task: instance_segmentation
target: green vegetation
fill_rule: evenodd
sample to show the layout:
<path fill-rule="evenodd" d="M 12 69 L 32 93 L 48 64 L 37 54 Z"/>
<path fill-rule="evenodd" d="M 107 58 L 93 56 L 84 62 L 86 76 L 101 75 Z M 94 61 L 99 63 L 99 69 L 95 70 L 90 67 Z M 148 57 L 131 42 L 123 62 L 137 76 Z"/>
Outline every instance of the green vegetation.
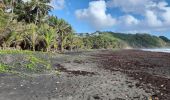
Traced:
<path fill-rule="evenodd" d="M 5 64 L 0 63 L 0 73 L 9 72 L 10 68 L 11 67 Z"/>
<path fill-rule="evenodd" d="M 167 37 L 163 36 L 159 36 L 159 38 L 160 38 L 164 41 L 168 43 L 170 43 L 170 41 Z"/>
<path fill-rule="evenodd" d="M 100 31 L 90 34 L 75 34 L 75 33 L 71 25 L 64 20 L 60 19 L 55 16 L 48 15 L 52 8 L 53 9 L 49 4 L 51 0 L 31 0 L 27 2 L 23 2 L 22 0 L 4 0 L 0 2 L 0 48 L 5 50 L 10 48 L 20 50 L 44 51 L 47 52 L 63 52 L 66 50 L 90 49 L 100 49 L 105 48 L 103 49 L 122 48 L 148 48 L 161 47 L 170 45 L 170 40 L 165 37 L 161 36 L 160 37 L 152 36 L 148 34 L 127 34 L 108 32 L 98 32 Z M 28 66 L 31 67 L 31 65 Z"/>
<path fill-rule="evenodd" d="M 49 4 L 51 0 L 33 0 L 26 2 L 21 1 L 23 0 L 3 0 L 3 2 L 0 2 L 0 46 L 2 49 L 13 48 L 22 50 L 43 51 L 48 51 L 46 52 L 53 51 L 58 51 L 63 52 L 66 47 L 66 44 L 72 45 L 69 43 L 72 43 L 70 39 L 69 38 L 74 36 L 73 31 L 73 30 L 70 24 L 68 24 L 65 20 L 61 19 L 59 19 L 55 16 L 51 16 L 48 14 L 49 12 L 52 8 Z"/>
<path fill-rule="evenodd" d="M 83 39 L 84 47 L 90 49 L 97 49 L 106 48 L 104 49 L 113 48 L 151 48 L 164 47 L 169 46 L 169 39 L 165 37 L 158 37 L 147 34 L 125 34 L 121 33 L 105 32 L 96 32 L 92 34 L 80 34 L 80 35 Z"/>
<path fill-rule="evenodd" d="M 37 52 L 28 51 L 14 50 L 0 50 L 0 73 L 8 73 L 17 74 L 23 76 L 34 73 L 43 73 L 48 71 L 52 71 L 51 63 L 50 61 L 51 57 L 48 55 L 50 55 L 49 53 Z"/>
<path fill-rule="evenodd" d="M 42 64 L 40 65 L 46 67 L 44 69 L 50 70 L 51 68 L 51 66 L 49 62 L 44 60 L 32 55 L 28 55 L 30 56 L 27 56 L 28 64 L 24 65 L 29 69 L 32 70 L 36 70 L 36 67 L 39 67 L 36 65 Z"/>

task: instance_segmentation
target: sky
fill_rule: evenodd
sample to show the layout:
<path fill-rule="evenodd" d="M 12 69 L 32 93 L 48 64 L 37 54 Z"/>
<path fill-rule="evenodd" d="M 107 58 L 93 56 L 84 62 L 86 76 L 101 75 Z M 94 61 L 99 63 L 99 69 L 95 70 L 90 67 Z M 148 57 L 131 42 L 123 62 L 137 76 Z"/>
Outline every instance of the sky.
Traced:
<path fill-rule="evenodd" d="M 53 10 L 50 13 L 50 15 L 54 15 L 58 17 L 58 18 L 62 18 L 69 22 L 77 33 L 87 33 L 98 31 L 109 31 L 127 33 L 148 33 L 159 36 L 161 35 L 166 36 L 170 38 L 170 0 L 52 0 L 51 5 L 53 6 Z"/>

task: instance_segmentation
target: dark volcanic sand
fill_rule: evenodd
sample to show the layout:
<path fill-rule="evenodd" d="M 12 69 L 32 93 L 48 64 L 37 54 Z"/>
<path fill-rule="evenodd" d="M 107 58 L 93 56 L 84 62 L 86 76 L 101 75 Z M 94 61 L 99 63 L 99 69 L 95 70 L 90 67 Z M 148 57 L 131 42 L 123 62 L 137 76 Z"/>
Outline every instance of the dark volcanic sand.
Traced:
<path fill-rule="evenodd" d="M 123 73 L 124 73 L 130 77 L 133 77 L 134 79 L 140 81 L 135 85 L 138 87 L 144 88 L 146 92 L 147 91 L 152 90 L 159 98 L 161 100 L 170 100 L 170 53 L 164 53 L 148 52 L 136 50 L 122 50 L 114 52 L 110 51 L 104 51 L 98 55 L 97 56 L 102 60 L 99 62 L 99 66 L 105 69 L 107 69 L 113 71 L 119 71 Z"/>
<path fill-rule="evenodd" d="M 23 77 L 17 75 L 5 74 L 0 74 L 0 100 L 147 100 L 151 96 L 158 96 L 160 100 L 170 100 L 170 54 L 166 53 L 157 53 L 147 52 L 135 50 L 121 50 L 117 51 L 101 50 L 85 52 L 71 52 L 61 55 L 59 54 L 53 55 L 50 59 L 48 54 L 43 57 L 47 59 L 48 57 L 52 65 L 52 71 L 49 71 L 41 73 L 35 73 L 25 72 L 25 70 L 19 69 L 20 70 L 28 75 Z M 0 56 L 0 62 L 6 63 L 10 63 L 12 65 L 19 61 L 23 58 L 19 55 L 8 55 Z M 8 61 L 5 59 L 8 58 Z"/>

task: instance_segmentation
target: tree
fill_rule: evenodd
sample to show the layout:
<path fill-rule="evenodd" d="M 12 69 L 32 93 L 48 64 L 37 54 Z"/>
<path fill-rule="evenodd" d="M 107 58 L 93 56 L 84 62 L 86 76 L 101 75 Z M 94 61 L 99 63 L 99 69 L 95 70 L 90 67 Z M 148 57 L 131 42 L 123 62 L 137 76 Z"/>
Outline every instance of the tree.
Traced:
<path fill-rule="evenodd" d="M 159 39 L 160 37 L 163 41 L 167 42 L 170 42 L 170 41 L 167 37 L 163 36 L 159 36 Z"/>
<path fill-rule="evenodd" d="M 59 36 L 58 40 L 59 38 L 59 46 L 61 47 L 59 47 L 61 51 L 62 53 L 64 49 L 64 45 L 66 44 L 66 41 L 70 33 L 71 34 L 73 31 L 71 25 L 69 25 L 66 21 L 62 19 L 58 19 L 58 22 L 56 28 L 57 28 L 57 32 Z"/>
<path fill-rule="evenodd" d="M 43 34 L 43 38 L 45 41 L 46 47 L 46 51 L 49 52 L 52 46 L 55 47 L 56 47 L 57 43 L 56 39 L 57 37 L 56 30 L 52 27 L 51 27 L 47 24 L 43 24 L 45 25 L 42 25 L 41 29 Z"/>
<path fill-rule="evenodd" d="M 26 46 L 26 40 L 25 42 L 26 38 L 25 40 L 26 36 L 26 33 L 27 29 L 25 23 L 21 22 L 17 22 L 16 19 L 11 25 L 10 29 L 11 31 L 10 35 L 6 42 L 7 47 L 13 46 L 16 47 L 20 47 L 20 46 L 23 42 Z"/>
<path fill-rule="evenodd" d="M 49 51 L 54 48 L 60 49 L 62 53 L 66 46 L 71 46 L 69 47 L 73 48 L 72 44 L 74 41 L 74 37 L 73 30 L 70 24 L 69 24 L 64 20 L 53 16 L 49 17 L 48 14 L 52 7 L 49 4 L 51 0 L 31 0 L 28 2 L 23 2 L 23 0 L 4 0 L 2 1 L 0 0 L 0 47 L 3 44 L 8 47 L 16 47 L 20 46 L 25 49 L 25 45 L 26 45 L 26 49 L 32 49 L 33 51 L 38 50 L 44 50 Z"/>
<path fill-rule="evenodd" d="M 5 5 L 3 0 L 0 0 L 0 10 L 4 10 L 5 9 Z"/>
<path fill-rule="evenodd" d="M 59 18 L 52 16 L 49 18 L 49 22 L 48 22 L 50 26 L 54 27 L 56 30 L 57 35 L 58 33 L 57 41 L 58 39 L 58 46 L 60 51 L 63 52 L 64 48 L 64 47 L 67 43 L 67 39 L 70 37 L 73 32 L 73 30 L 70 24 L 68 24 L 65 20 L 61 19 L 57 19 Z"/>
<path fill-rule="evenodd" d="M 8 21 L 8 17 L 10 17 L 5 13 L 4 12 L 1 8 L 0 11 L 0 33 L 2 33 L 5 29 L 7 25 Z"/>
<path fill-rule="evenodd" d="M 41 37 L 40 33 L 39 35 L 38 32 L 38 27 L 34 24 L 33 23 L 28 25 L 27 25 L 29 30 L 27 34 L 27 38 L 26 39 L 29 43 L 31 48 L 32 48 L 33 51 L 35 51 L 36 44 L 38 44 L 39 40 Z"/>
<path fill-rule="evenodd" d="M 73 49 L 78 49 L 76 50 L 83 48 L 84 44 L 83 46 L 83 39 L 80 37 L 74 35 L 73 38 L 72 44 L 71 45 Z"/>
<path fill-rule="evenodd" d="M 40 23 L 42 18 L 48 14 L 48 13 L 51 9 L 52 8 L 49 4 L 51 0 L 32 0 L 29 5 L 30 5 L 31 9 L 31 13 L 36 15 L 35 20 L 34 21 L 37 26 L 38 21 Z"/>
<path fill-rule="evenodd" d="M 48 13 L 51 9 L 52 8 L 49 4 L 51 0 L 32 0 L 29 2 L 21 2 L 17 3 L 15 7 L 14 12 L 17 16 L 18 21 L 25 21 L 27 23 L 33 23 L 40 26 L 40 24 L 48 14 Z"/>

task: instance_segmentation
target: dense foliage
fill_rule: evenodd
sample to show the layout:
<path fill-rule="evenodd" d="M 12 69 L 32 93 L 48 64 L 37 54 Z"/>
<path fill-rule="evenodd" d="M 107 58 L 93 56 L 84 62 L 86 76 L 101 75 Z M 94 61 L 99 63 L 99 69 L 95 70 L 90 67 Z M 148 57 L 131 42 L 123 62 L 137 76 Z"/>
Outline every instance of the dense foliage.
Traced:
<path fill-rule="evenodd" d="M 23 2 L 23 0 L 0 0 L 0 48 L 4 49 L 11 48 L 26 50 L 41 51 L 58 51 L 62 52 L 67 49 L 67 50 L 88 49 L 100 49 L 105 48 L 103 49 L 122 48 L 141 48 L 145 47 L 145 48 L 166 46 L 170 41 L 165 37 L 161 36 L 159 37 L 153 36 L 146 34 L 127 34 L 108 32 L 96 32 L 92 34 L 78 34 L 76 35 L 73 30 L 71 25 L 64 20 L 60 19 L 55 16 L 51 16 L 50 17 L 49 12 L 52 8 L 49 4 L 51 0 L 31 0 L 27 2 Z"/>
<path fill-rule="evenodd" d="M 147 34 L 125 34 L 121 33 L 105 32 L 95 32 L 95 33 L 88 35 L 90 34 L 80 34 L 81 37 L 83 37 L 84 46 L 87 48 L 93 49 L 110 48 L 149 48 L 164 47 L 169 45 L 169 39 L 165 37 L 158 37 Z"/>
<path fill-rule="evenodd" d="M 66 21 L 62 19 L 58 19 L 58 18 L 54 16 L 50 16 L 48 13 L 53 8 L 49 5 L 50 1 L 51 0 L 31 0 L 27 2 L 23 2 L 22 0 L 2 0 L 4 1 L 0 1 L 0 46 L 4 49 L 9 48 L 26 49 L 36 51 L 34 50 L 51 51 L 59 51 L 64 52 L 62 51 L 66 48 L 73 49 L 76 44 L 73 45 L 73 39 L 77 39 L 77 37 L 73 36 L 73 30 L 70 24 L 66 22 Z"/>

